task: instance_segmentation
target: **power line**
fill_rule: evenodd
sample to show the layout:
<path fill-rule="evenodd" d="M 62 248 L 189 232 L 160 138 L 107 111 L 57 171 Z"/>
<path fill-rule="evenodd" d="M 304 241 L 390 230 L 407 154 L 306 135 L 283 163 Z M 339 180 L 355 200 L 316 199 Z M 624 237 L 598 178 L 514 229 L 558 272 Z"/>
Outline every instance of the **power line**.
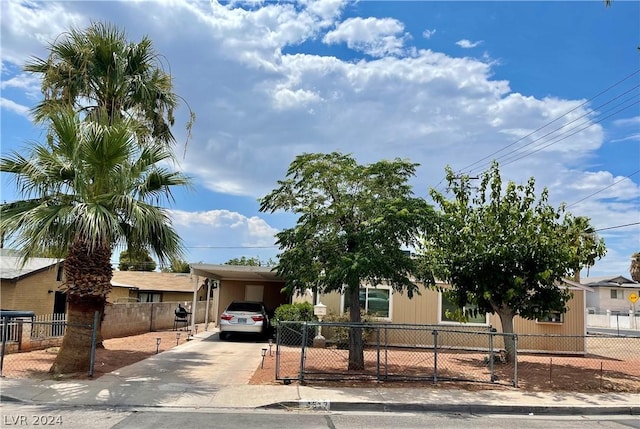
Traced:
<path fill-rule="evenodd" d="M 612 187 L 621 182 L 631 177 L 640 172 L 640 170 L 638 170 L 634 172 L 603 188 L 565 207 L 568 208 L 574 206 L 587 199 L 598 194 L 598 193 L 602 192 L 607 189 Z"/>
<path fill-rule="evenodd" d="M 183 246 L 184 248 L 193 249 L 200 249 L 198 248 L 205 249 L 263 249 L 272 248 L 276 248 L 280 247 L 275 245 L 272 245 L 268 246 Z"/>
<path fill-rule="evenodd" d="M 597 121 L 591 119 L 581 122 L 557 135 L 546 142 L 540 142 L 540 141 L 573 123 L 581 119 L 589 116 L 592 112 L 588 112 L 573 120 L 524 145 L 513 150 L 502 156 L 497 158 L 502 165 L 507 165 L 538 152 L 543 149 L 563 140 L 600 123 L 637 104 L 640 103 L 638 100 L 617 110 L 609 115 L 602 117 L 605 114 L 636 98 L 635 95 L 626 99 L 605 111 L 599 113 L 600 117 Z M 635 87 L 597 107 L 596 109 L 604 106 L 610 103 L 632 91 L 640 87 L 640 84 Z M 517 153 L 539 141 L 542 146 L 536 145 L 537 149 L 527 152 L 517 157 Z M 491 163 L 484 163 L 482 167 L 486 168 Z M 576 129 L 584 125 L 584 127 Z"/>
<path fill-rule="evenodd" d="M 617 82 L 611 85 L 594 96 L 593 96 L 584 102 L 533 131 L 508 145 L 492 153 L 469 165 L 460 169 L 459 171 L 463 171 L 501 152 L 527 138 L 556 122 L 578 109 L 584 106 L 593 100 L 617 86 L 626 81 L 640 72 L 640 68 Z"/>
<path fill-rule="evenodd" d="M 631 223 L 627 224 L 619 225 L 608 227 L 597 229 L 594 231 L 601 231 L 615 229 L 631 226 L 638 225 L 640 225 L 640 222 L 634 222 L 636 223 Z"/>

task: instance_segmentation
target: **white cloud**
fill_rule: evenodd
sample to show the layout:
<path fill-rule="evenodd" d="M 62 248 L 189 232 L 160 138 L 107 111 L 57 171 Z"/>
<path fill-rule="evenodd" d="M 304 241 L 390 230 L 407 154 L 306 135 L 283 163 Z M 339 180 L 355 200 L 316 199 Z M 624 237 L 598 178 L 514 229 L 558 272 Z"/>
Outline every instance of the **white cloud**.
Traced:
<path fill-rule="evenodd" d="M 25 106 L 17 103 L 11 100 L 7 99 L 3 97 L 0 97 L 0 106 L 2 109 L 6 109 L 13 112 L 25 117 L 31 121 L 30 110 L 27 106 Z"/>
<path fill-rule="evenodd" d="M 349 48 L 362 52 L 375 57 L 382 57 L 388 55 L 399 55 L 403 53 L 404 40 L 407 36 L 403 34 L 404 26 L 400 21 L 390 18 L 350 18 L 338 24 L 335 29 L 327 33 L 323 39 L 323 43 L 332 44 L 346 43 Z"/>
<path fill-rule="evenodd" d="M 457 45 L 465 49 L 473 48 L 483 43 L 483 41 L 480 41 L 472 42 L 466 39 L 463 39 L 456 42 L 456 46 Z"/>
<path fill-rule="evenodd" d="M 436 33 L 436 29 L 425 29 L 422 34 L 423 38 L 428 39 L 430 39 Z"/>
<path fill-rule="evenodd" d="M 125 28 L 133 40 L 147 33 L 170 66 L 176 89 L 198 116 L 182 167 L 201 186 L 215 193 L 254 198 L 265 195 L 284 177 L 289 163 L 300 153 L 338 150 L 353 154 L 361 163 L 399 157 L 422 163 L 414 182 L 416 194 L 423 195 L 443 178 L 445 164 L 457 170 L 503 148 L 576 107 L 575 111 L 554 124 L 556 128 L 586 114 L 582 121 L 593 121 L 589 106 L 577 107 L 585 101 L 549 97 L 541 98 L 512 90 L 509 81 L 494 78 L 496 62 L 412 48 L 403 23 L 395 19 L 355 18 L 340 21 L 344 3 L 337 1 L 257 4 L 243 9 L 237 5 L 175 0 L 171 2 L 126 2 L 2 3 L 3 89 L 32 91 L 36 86 L 17 73 L 8 76 L 5 62 L 20 64 L 28 55 L 46 55 L 46 43 L 71 22 L 88 23 L 90 18 L 114 21 Z M 605 167 L 590 173 L 590 166 L 604 141 L 603 125 L 587 122 L 591 127 L 550 145 L 553 136 L 568 130 L 571 125 L 549 136 L 543 135 L 555 127 L 543 129 L 497 155 L 503 163 L 502 177 L 521 182 L 534 175 L 540 188 L 549 186 L 554 204 L 574 202 L 617 180 Z M 263 219 L 231 211 L 175 211 L 175 223 L 186 243 L 204 245 L 272 245 L 275 228 Z M 590 216 L 597 227 L 616 225 L 638 217 L 638 187 L 629 180 L 579 204 L 571 212 Z M 314 53 L 306 47 L 320 41 L 333 44 L 341 43 L 375 57 L 352 61 Z M 228 251 L 218 258 L 204 253 L 190 259 L 216 262 L 229 255 Z M 637 118 L 616 121 L 617 126 L 635 126 Z M 3 99 L 2 109 L 25 110 L 16 102 L 11 108 Z M 461 47 L 473 47 L 482 42 L 459 41 Z M 174 128 L 179 141 L 184 141 L 185 130 Z M 178 110 L 178 123 L 187 116 L 183 108 Z M 609 233 L 610 240 L 621 240 L 622 234 Z"/>

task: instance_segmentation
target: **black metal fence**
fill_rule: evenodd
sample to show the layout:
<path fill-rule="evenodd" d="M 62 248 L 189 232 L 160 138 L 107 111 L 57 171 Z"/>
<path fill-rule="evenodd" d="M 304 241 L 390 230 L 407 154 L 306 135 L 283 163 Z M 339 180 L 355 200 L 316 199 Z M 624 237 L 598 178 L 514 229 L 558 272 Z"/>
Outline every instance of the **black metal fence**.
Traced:
<path fill-rule="evenodd" d="M 10 378 L 20 378 L 46 374 L 50 369 L 61 344 L 67 328 L 72 326 L 82 331 L 86 329 L 86 335 L 91 337 L 91 349 L 88 376 L 93 375 L 99 318 L 96 313 L 93 324 L 69 324 L 63 315 L 54 315 L 38 316 L 27 318 L 0 317 L 0 338 L 2 346 L 0 352 L 0 376 Z"/>
<path fill-rule="evenodd" d="M 401 381 L 429 381 L 435 383 L 447 381 L 460 381 L 501 384 L 515 386 L 544 382 L 549 375 L 548 383 L 560 380 L 560 376 L 577 378 L 577 382 L 589 382 L 593 388 L 603 388 L 623 383 L 632 390 L 640 390 L 640 338 L 501 334 L 488 327 L 426 325 L 326 323 L 280 322 L 277 327 L 276 342 L 276 379 L 286 382 L 291 380 L 306 381 L 373 380 L 386 382 Z M 350 330 L 359 329 L 364 341 L 364 368 L 350 370 L 348 341 Z M 508 361 L 505 350 L 505 341 L 515 343 L 514 359 Z"/>

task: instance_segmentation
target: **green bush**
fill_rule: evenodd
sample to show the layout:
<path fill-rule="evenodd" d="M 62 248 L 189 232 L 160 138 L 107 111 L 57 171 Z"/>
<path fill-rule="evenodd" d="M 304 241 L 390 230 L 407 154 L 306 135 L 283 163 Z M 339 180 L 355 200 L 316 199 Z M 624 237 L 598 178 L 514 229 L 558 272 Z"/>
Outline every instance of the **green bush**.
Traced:
<path fill-rule="evenodd" d="M 349 346 L 349 332 L 350 328 L 339 326 L 330 326 L 332 327 L 324 328 L 329 330 L 327 337 L 330 338 L 330 342 L 340 349 L 347 349 Z M 343 323 L 350 323 L 350 318 L 348 312 L 342 315 L 334 314 L 330 314 L 324 317 L 323 322 Z M 375 332 L 375 328 L 364 328 L 362 334 L 363 342 L 366 343 L 373 339 Z M 361 323 L 372 324 L 376 323 L 376 319 L 363 312 L 361 314 Z"/>
<path fill-rule="evenodd" d="M 314 313 L 313 305 L 307 302 L 302 303 L 288 304 L 284 304 L 276 308 L 274 315 L 275 321 L 272 323 L 281 331 L 281 343 L 289 345 L 300 345 L 302 342 L 303 323 L 292 323 L 280 324 L 280 322 L 305 322 L 316 321 L 317 319 Z M 307 345 L 312 345 L 315 334 L 315 327 L 307 327 Z M 287 329 L 282 329 L 283 326 Z"/>

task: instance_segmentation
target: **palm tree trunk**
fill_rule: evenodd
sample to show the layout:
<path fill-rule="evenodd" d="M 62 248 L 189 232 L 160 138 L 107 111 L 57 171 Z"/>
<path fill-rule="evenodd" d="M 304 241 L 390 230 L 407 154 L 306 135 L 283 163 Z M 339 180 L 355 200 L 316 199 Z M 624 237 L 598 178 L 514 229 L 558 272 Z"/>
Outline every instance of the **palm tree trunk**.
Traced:
<path fill-rule="evenodd" d="M 95 312 L 98 311 L 101 320 L 106 301 L 103 297 L 93 296 L 78 297 L 70 294 L 68 302 L 67 326 L 61 347 L 49 372 L 56 375 L 88 372 L 90 364 L 90 356 L 92 344 L 92 326 L 94 322 Z"/>
<path fill-rule="evenodd" d="M 76 239 L 70 249 L 69 253 L 64 262 L 65 276 L 64 288 L 67 294 L 68 310 L 68 323 L 63 342 L 55 361 L 50 370 L 54 374 L 65 374 L 89 371 L 92 331 L 89 325 L 93 325 L 96 310 L 99 314 L 97 338 L 97 344 L 102 345 L 101 325 L 107 296 L 111 288 L 112 268 L 110 260 L 111 256 L 110 246 L 101 246 L 94 249 L 81 239 Z"/>

